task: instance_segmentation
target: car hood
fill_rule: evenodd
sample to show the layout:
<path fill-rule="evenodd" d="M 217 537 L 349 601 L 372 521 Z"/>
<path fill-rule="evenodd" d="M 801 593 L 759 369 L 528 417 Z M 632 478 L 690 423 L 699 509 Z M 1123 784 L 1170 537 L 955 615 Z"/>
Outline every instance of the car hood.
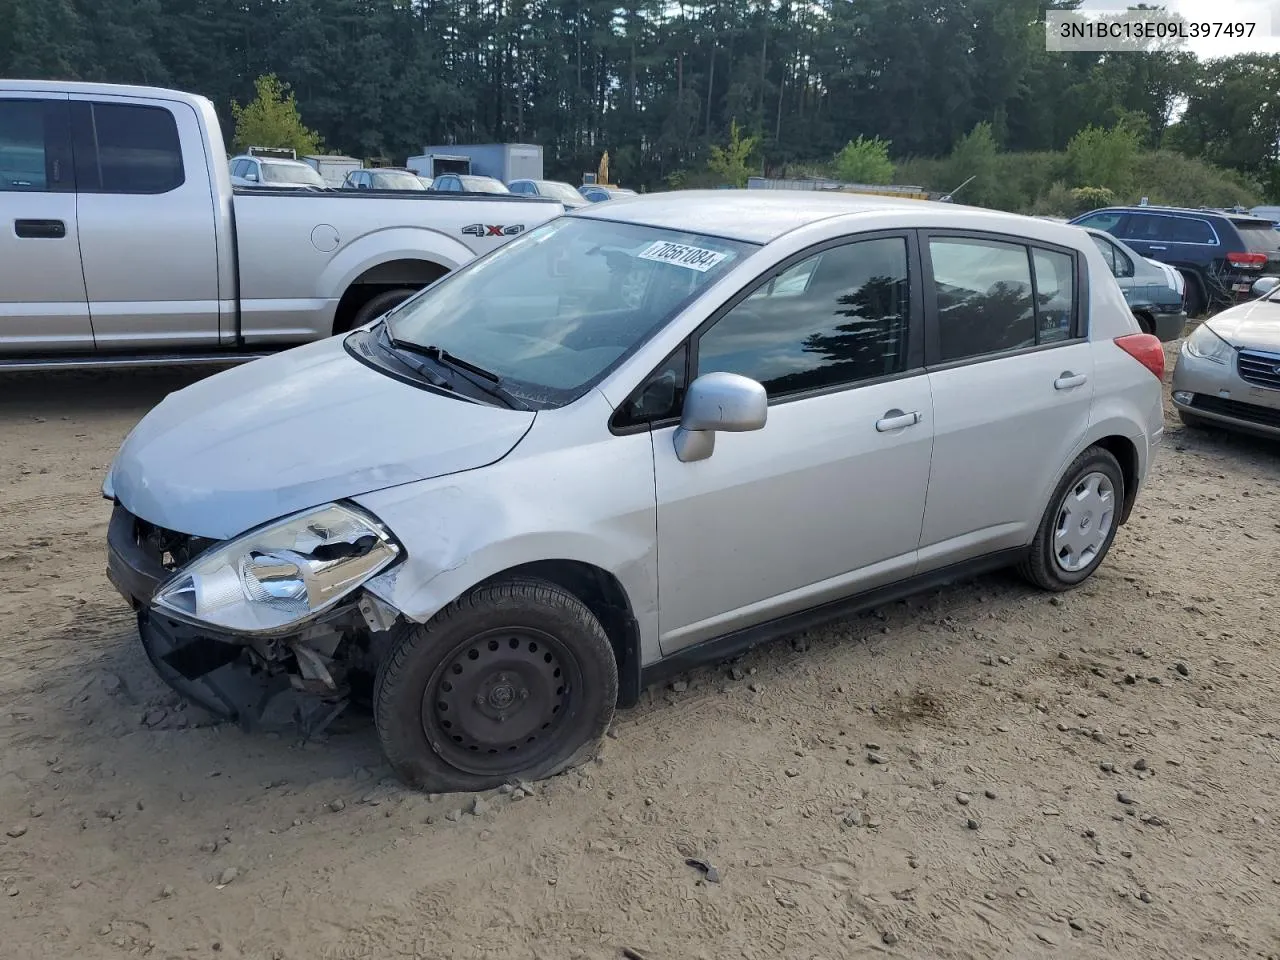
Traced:
<path fill-rule="evenodd" d="M 1207 322 L 1211 330 L 1235 346 L 1264 351 L 1280 352 L 1280 301 L 1256 300 L 1227 309 Z"/>
<path fill-rule="evenodd" d="M 159 526 L 200 537 L 226 539 L 262 523 L 312 506 L 396 485 L 486 466 L 507 455 L 531 427 L 535 414 L 456 399 L 407 384 L 367 367 L 346 352 L 339 336 L 229 369 L 170 395 L 140 421 L 122 445 L 103 488 L 133 514 Z"/>

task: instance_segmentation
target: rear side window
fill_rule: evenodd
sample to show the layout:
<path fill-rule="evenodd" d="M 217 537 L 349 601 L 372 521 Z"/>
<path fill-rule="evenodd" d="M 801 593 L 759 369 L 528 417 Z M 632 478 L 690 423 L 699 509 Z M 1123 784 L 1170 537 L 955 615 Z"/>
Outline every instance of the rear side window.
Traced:
<path fill-rule="evenodd" d="M 1067 253 L 1002 241 L 972 238 L 930 237 L 929 250 L 932 265 L 938 335 L 937 362 L 946 363 L 1072 339 L 1077 297 L 1075 258 Z"/>
<path fill-rule="evenodd" d="M 66 128 L 66 101 L 34 100 L 0 100 L 0 192 L 45 192 L 70 191 L 73 187 Z"/>
<path fill-rule="evenodd" d="M 940 343 L 940 362 L 947 362 L 1031 346 L 1037 342 L 1030 265 L 1026 247 L 1009 243 L 963 238 L 934 238 L 928 241 L 933 268 Z"/>
<path fill-rule="evenodd" d="M 1125 238 L 1143 241 L 1156 241 L 1204 244 L 1216 244 L 1216 236 L 1208 221 L 1199 218 L 1156 214 L 1132 214 L 1126 227 Z"/>
<path fill-rule="evenodd" d="M 72 102 L 72 121 L 76 154 L 77 187 L 80 192 L 123 194 L 164 194 L 177 188 L 185 182 L 181 148 L 176 122 L 169 111 L 161 107 L 97 102 Z"/>
<path fill-rule="evenodd" d="M 1075 222 L 1077 225 L 1101 230 L 1110 233 L 1114 233 L 1116 228 L 1125 215 L 1121 212 L 1108 211 L 1088 215 Z"/>
<path fill-rule="evenodd" d="M 1115 276 L 1119 276 L 1116 258 L 1116 251 L 1113 245 L 1096 236 L 1090 235 L 1107 264 L 1109 269 Z"/>

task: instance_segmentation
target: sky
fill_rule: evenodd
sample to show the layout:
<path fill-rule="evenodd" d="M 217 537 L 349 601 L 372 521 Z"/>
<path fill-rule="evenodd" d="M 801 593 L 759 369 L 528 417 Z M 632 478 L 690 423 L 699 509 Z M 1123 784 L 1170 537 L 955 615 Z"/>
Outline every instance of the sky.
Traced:
<path fill-rule="evenodd" d="M 1280 0 L 1162 0 L 1146 0 L 1150 6 L 1160 5 L 1191 20 L 1215 23 L 1253 20 L 1262 17 L 1254 37 L 1246 40 L 1228 39 L 1187 40 L 1186 49 L 1203 59 L 1246 53 L 1280 53 Z M 1083 0 L 1080 11 L 1120 11 L 1137 4 L 1137 0 Z M 1258 36 L 1261 32 L 1269 35 Z"/>

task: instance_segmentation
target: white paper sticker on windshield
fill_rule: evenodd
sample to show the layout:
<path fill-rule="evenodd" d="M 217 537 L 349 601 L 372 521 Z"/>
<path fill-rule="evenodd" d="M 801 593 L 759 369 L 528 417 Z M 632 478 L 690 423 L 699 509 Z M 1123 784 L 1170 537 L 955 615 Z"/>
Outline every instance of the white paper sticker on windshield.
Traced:
<path fill-rule="evenodd" d="M 725 260 L 730 255 L 712 250 L 666 241 L 656 241 L 638 255 L 639 259 L 668 263 L 677 265 L 701 272 L 706 272 Z"/>

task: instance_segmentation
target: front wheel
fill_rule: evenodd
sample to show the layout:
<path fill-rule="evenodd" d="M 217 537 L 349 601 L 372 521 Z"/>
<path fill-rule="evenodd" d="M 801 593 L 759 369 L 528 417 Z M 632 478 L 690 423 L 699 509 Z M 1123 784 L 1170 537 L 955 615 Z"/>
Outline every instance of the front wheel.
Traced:
<path fill-rule="evenodd" d="M 1071 464 L 1053 494 L 1020 571 L 1030 581 L 1043 589 L 1058 592 L 1073 588 L 1093 574 L 1108 552 L 1116 534 L 1125 491 L 1123 473 L 1117 460 L 1110 452 L 1100 447 L 1089 447 Z"/>
<path fill-rule="evenodd" d="M 618 691 L 617 667 L 610 641 L 593 613 L 573 595 L 553 584 L 532 579 L 513 579 L 480 586 L 447 607 L 426 624 L 409 629 L 380 666 L 374 696 L 375 721 L 384 752 L 397 774 L 410 786 L 433 792 L 474 791 L 491 788 L 518 778 L 542 779 L 586 761 L 593 753 L 613 717 Z"/>

